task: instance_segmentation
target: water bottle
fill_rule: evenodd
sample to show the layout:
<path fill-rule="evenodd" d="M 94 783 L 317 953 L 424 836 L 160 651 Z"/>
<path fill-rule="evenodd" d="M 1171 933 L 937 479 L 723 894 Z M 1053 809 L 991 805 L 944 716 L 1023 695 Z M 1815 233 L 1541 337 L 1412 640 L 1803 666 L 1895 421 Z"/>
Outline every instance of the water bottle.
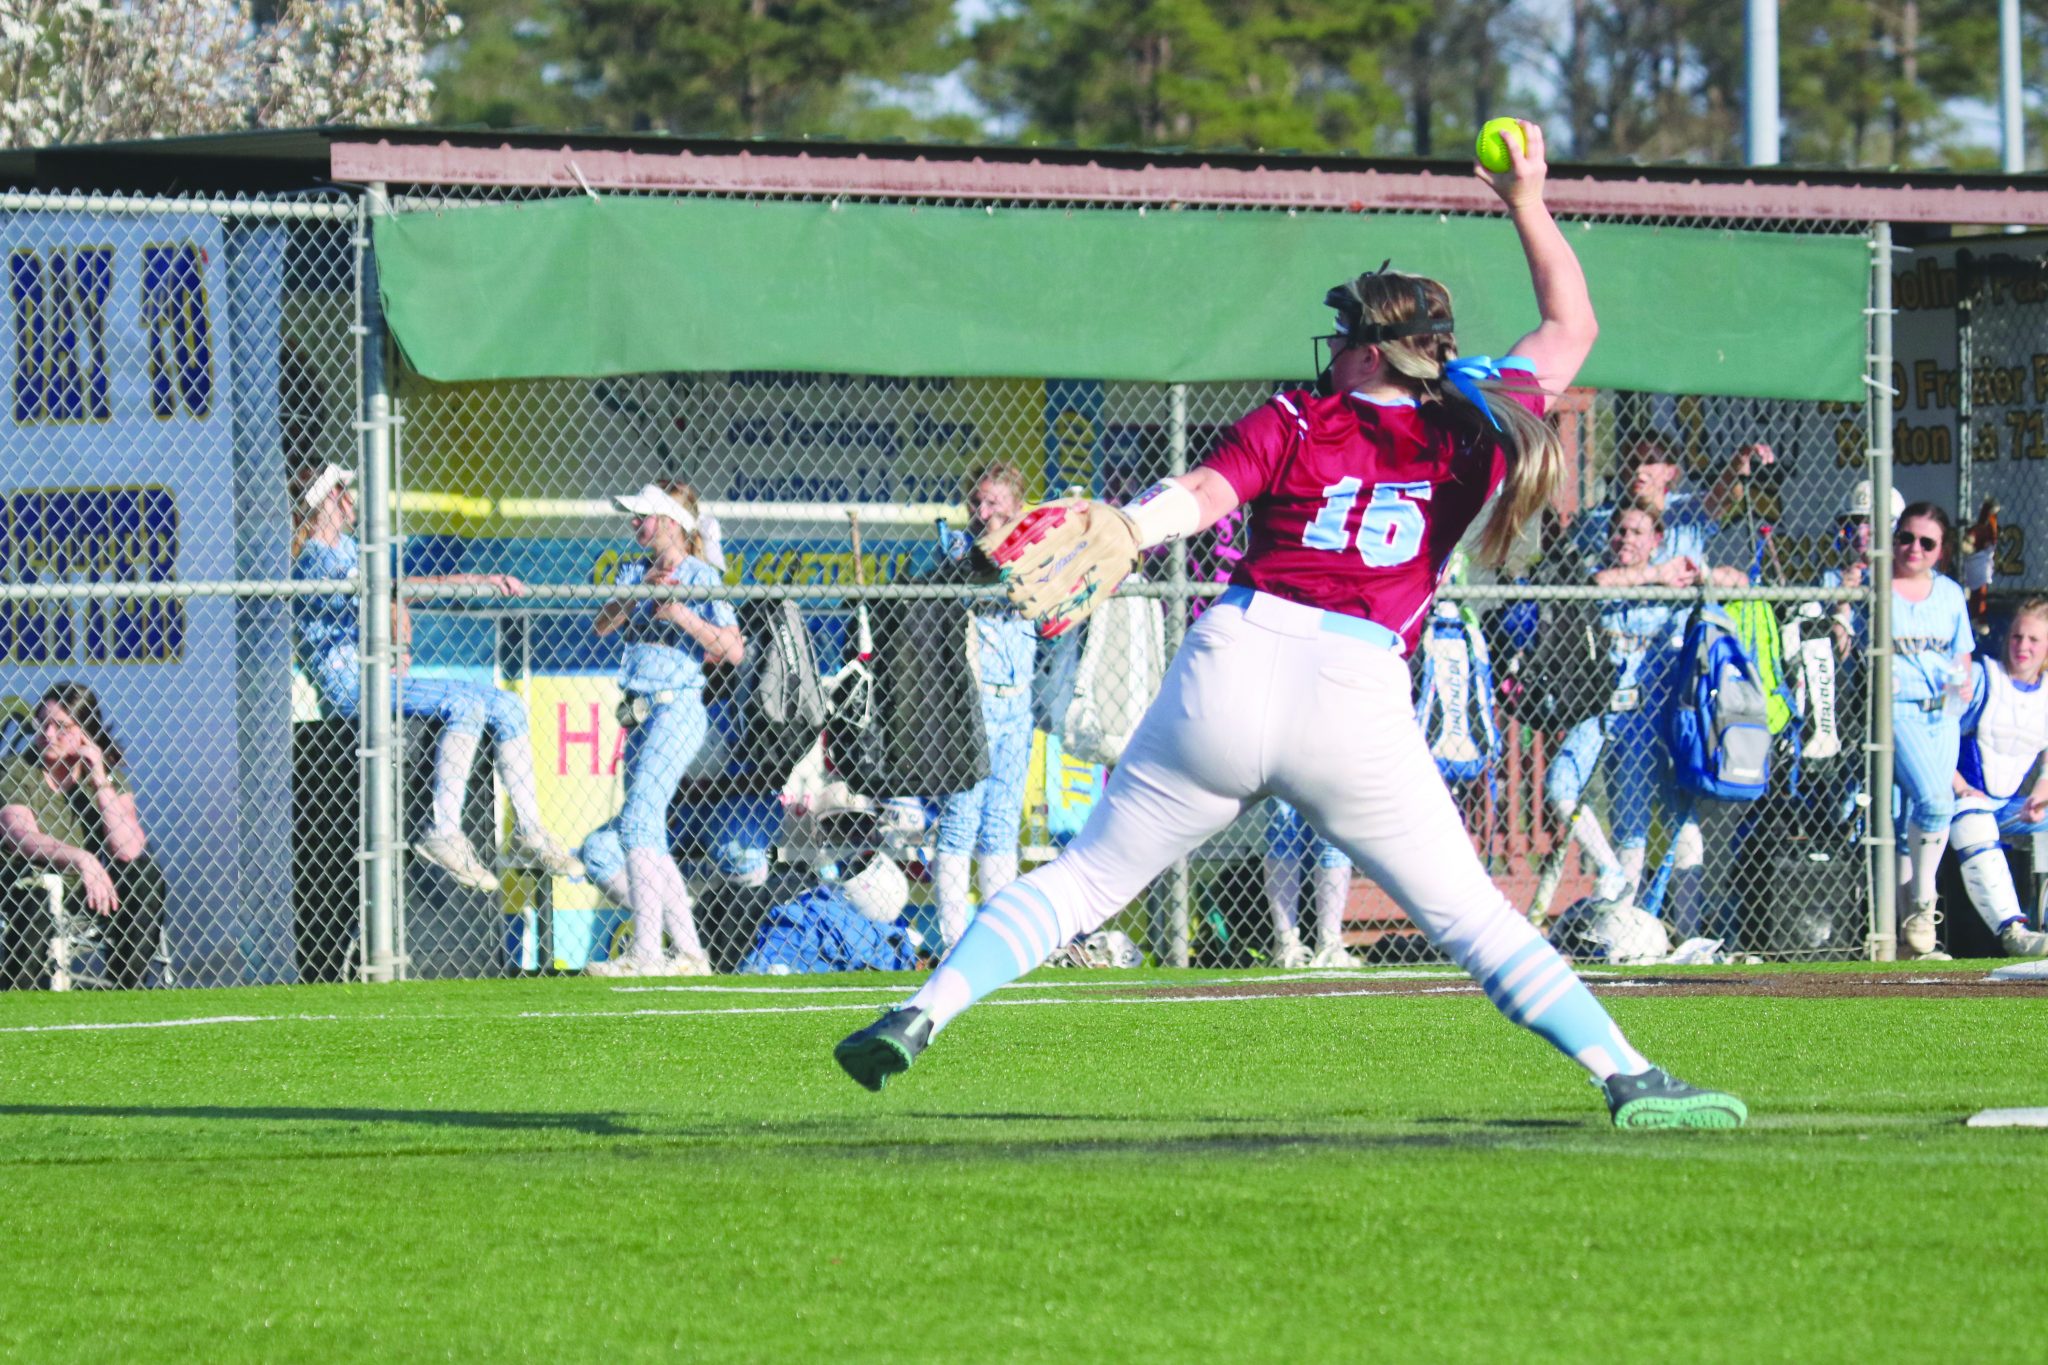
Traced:
<path fill-rule="evenodd" d="M 1942 714 L 1946 717 L 1960 717 L 1966 709 L 1967 704 L 1964 694 L 1964 675 L 1952 666 L 1948 672 L 1942 695 Z"/>

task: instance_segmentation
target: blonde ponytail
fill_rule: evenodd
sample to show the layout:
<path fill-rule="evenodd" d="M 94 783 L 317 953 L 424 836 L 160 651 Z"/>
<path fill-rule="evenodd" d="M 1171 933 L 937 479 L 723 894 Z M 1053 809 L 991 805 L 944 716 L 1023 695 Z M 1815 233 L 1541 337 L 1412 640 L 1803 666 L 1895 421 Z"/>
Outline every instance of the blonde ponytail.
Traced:
<path fill-rule="evenodd" d="M 1479 559 L 1495 569 L 1505 563 L 1524 525 L 1541 511 L 1568 476 L 1563 442 L 1549 421 L 1536 415 L 1515 398 L 1534 392 L 1534 378 L 1510 382 L 1484 379 L 1477 384 L 1485 405 L 1483 411 L 1443 378 L 1443 362 L 1457 357 L 1449 337 L 1420 339 L 1421 345 L 1396 340 L 1381 345 L 1389 367 L 1417 384 L 1422 402 L 1464 408 L 1464 421 L 1494 428 L 1507 463 L 1506 477 L 1479 539 Z"/>
<path fill-rule="evenodd" d="M 1553 425 L 1511 398 L 1503 385 L 1482 383 L 1481 391 L 1501 432 L 1500 444 L 1507 461 L 1506 477 L 1479 539 L 1479 556 L 1483 562 L 1497 569 L 1505 563 L 1526 522 L 1540 513 L 1569 475 L 1563 443 Z"/>

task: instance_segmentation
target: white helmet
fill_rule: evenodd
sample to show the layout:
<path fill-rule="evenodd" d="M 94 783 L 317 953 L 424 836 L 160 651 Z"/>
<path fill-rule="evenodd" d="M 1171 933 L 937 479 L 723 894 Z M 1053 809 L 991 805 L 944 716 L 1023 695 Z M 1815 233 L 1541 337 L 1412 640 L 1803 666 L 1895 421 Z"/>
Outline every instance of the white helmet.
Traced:
<path fill-rule="evenodd" d="M 1857 517 L 1870 518 L 1873 510 L 1872 482 L 1866 479 L 1858 482 L 1849 492 L 1841 514 L 1843 518 Z M 1890 503 L 1891 521 L 1895 523 L 1905 509 L 1905 499 L 1895 487 L 1890 490 Z"/>
<path fill-rule="evenodd" d="M 1619 965 L 1660 962 L 1671 953 L 1670 937 L 1664 923 L 1629 902 L 1588 897 L 1572 904 L 1557 920 L 1548 934 L 1552 945 L 1577 961 L 1601 961 Z"/>
<path fill-rule="evenodd" d="M 838 882 L 839 888 L 859 913 L 869 920 L 884 924 L 893 924 L 902 916 L 909 896 L 908 881 L 903 869 L 893 860 L 879 853 L 869 854 L 864 865 Z"/>

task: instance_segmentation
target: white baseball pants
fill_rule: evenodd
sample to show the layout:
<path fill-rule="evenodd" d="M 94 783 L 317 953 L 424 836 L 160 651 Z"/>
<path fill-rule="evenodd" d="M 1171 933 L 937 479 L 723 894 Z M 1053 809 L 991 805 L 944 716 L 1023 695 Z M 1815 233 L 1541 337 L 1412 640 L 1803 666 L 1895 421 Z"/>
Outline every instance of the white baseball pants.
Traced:
<path fill-rule="evenodd" d="M 1085 829 L 1059 859 L 1027 877 L 1060 919 L 1060 941 L 1093 930 L 1137 896 L 1161 871 L 1233 821 L 1247 804 L 1274 794 L 1294 804 L 1310 823 L 1392 896 L 1427 935 L 1475 975 L 1483 976 L 1536 935 L 1483 869 L 1413 716 L 1409 666 L 1392 648 L 1333 630 L 1362 623 L 1258 593 L 1244 606 L 1219 601 L 1192 629 Z"/>

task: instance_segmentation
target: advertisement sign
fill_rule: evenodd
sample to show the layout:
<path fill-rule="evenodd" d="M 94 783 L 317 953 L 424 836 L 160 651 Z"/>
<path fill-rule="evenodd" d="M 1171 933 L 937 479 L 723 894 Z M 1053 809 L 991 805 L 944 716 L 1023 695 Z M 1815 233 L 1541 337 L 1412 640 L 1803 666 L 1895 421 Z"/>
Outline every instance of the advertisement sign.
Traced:
<path fill-rule="evenodd" d="M 1970 522 L 1988 497 L 2004 508 L 1995 555 L 1996 576 L 2004 586 L 2039 586 L 2045 561 L 2028 534 L 2048 512 L 2048 322 L 2048 284 L 2040 270 L 2048 242 L 2037 236 L 1987 236 L 1922 248 L 1901 257 L 1893 278 L 1895 364 L 1893 368 L 1895 484 L 1908 501 L 1933 500 Z M 1960 306 L 1967 291 L 1972 379 L 1966 394 L 1959 342 Z M 1974 289 L 1960 267 L 1967 256 L 1981 267 Z M 1966 441 L 1972 456 L 1966 470 L 1960 459 Z"/>
<path fill-rule="evenodd" d="M 283 240 L 260 229 L 231 240 L 219 221 L 203 216 L 0 214 L 0 245 L 7 259 L 8 344 L 0 347 L 0 389 L 8 403 L 5 469 L 0 475 L 0 582 L 84 586 L 206 581 L 284 573 L 283 536 L 238 535 L 240 472 L 259 469 L 281 485 L 276 414 Z M 290 758 L 283 616 L 222 599 L 91 598 L 0 603 L 0 705 L 18 717 L 52 684 L 73 680 L 93 687 L 125 752 L 149 846 L 171 886 L 170 929 L 186 974 L 200 980 L 275 980 L 290 957 L 288 825 Z M 280 662 L 268 675 L 248 672 L 268 658 Z"/>

